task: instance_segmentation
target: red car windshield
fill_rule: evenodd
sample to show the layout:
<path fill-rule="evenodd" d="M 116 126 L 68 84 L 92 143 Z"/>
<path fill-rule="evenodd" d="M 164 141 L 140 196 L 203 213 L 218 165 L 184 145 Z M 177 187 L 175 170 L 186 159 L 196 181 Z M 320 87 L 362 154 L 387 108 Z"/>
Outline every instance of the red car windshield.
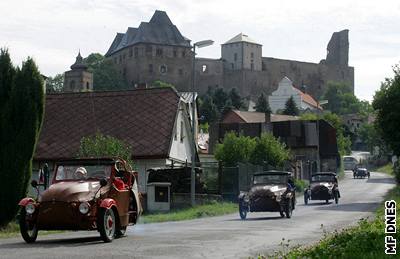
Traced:
<path fill-rule="evenodd" d="M 92 179 L 96 180 L 110 177 L 111 171 L 111 166 L 109 165 L 58 165 L 55 177 L 55 181 L 74 180 L 88 180 Z"/>

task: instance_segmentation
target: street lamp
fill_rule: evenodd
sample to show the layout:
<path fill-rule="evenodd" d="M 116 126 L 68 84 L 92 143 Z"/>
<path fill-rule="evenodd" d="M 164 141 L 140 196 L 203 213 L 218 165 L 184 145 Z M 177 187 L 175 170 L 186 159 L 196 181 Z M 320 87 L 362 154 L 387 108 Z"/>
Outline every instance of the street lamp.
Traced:
<path fill-rule="evenodd" d="M 191 171 L 191 205 L 194 206 L 195 204 L 195 160 L 196 148 L 197 142 L 195 134 L 195 125 L 196 127 L 195 120 L 195 73 L 195 65 L 196 47 L 200 48 L 205 47 L 212 45 L 215 42 L 211 40 L 202 40 L 204 41 L 200 41 L 193 44 L 193 50 L 192 71 L 192 86 L 191 84 L 192 92 L 192 131 L 193 141 L 192 150 Z"/>

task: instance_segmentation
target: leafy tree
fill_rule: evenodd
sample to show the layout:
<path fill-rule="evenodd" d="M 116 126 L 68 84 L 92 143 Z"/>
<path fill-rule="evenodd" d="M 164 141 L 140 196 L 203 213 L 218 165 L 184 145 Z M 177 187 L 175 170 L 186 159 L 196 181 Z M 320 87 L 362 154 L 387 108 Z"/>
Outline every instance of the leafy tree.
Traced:
<path fill-rule="evenodd" d="M 222 113 L 224 107 L 229 98 L 228 94 L 225 92 L 223 88 L 218 88 L 214 90 L 213 100 L 220 114 L 221 113 Z"/>
<path fill-rule="evenodd" d="M 376 119 L 375 123 L 382 134 L 382 137 L 385 142 L 389 144 L 395 155 L 400 156 L 400 132 L 399 128 L 400 114 L 400 68 L 397 64 L 393 69 L 394 74 L 394 78 L 386 78 L 384 82 L 382 82 L 380 89 L 375 94 L 374 99 L 372 105 L 376 112 Z"/>
<path fill-rule="evenodd" d="M 236 88 L 232 88 L 229 93 L 229 98 L 233 107 L 233 108 L 238 109 L 242 108 L 243 104 L 242 98 L 241 97 L 238 92 Z"/>
<path fill-rule="evenodd" d="M 304 113 L 300 115 L 300 120 L 315 120 L 319 119 L 319 116 L 317 114 L 313 113 L 312 113 L 306 112 L 308 113 Z"/>
<path fill-rule="evenodd" d="M 299 110 L 293 98 L 293 96 L 291 96 L 287 101 L 285 105 L 285 110 L 284 108 L 283 114 L 288 115 L 296 116 L 299 115 Z"/>
<path fill-rule="evenodd" d="M 224 116 L 230 111 L 234 108 L 230 99 L 228 99 L 225 104 L 222 111 L 221 115 Z"/>
<path fill-rule="evenodd" d="M 93 53 L 84 59 L 84 61 L 88 66 L 88 70 L 93 73 L 93 84 L 94 90 L 118 90 L 130 88 L 127 83 L 119 72 L 118 72 L 111 59 L 106 58 L 102 55 L 98 53 Z"/>
<path fill-rule="evenodd" d="M 157 80 L 153 82 L 152 85 L 154 87 L 169 88 L 167 87 L 175 89 L 175 86 L 174 85 L 160 80 Z"/>
<path fill-rule="evenodd" d="M 78 157 L 93 157 L 98 158 L 111 156 L 114 157 L 119 157 L 125 160 L 131 165 L 133 165 L 131 158 L 132 154 L 131 147 L 120 140 L 111 136 L 107 136 L 102 134 L 98 132 L 94 136 L 83 137 L 80 142 L 80 147 Z"/>
<path fill-rule="evenodd" d="M 48 77 L 46 80 L 46 92 L 48 93 L 61 92 L 63 88 L 64 80 L 64 75 L 62 74 L 58 74 L 53 77 Z"/>
<path fill-rule="evenodd" d="M 18 205 L 18 201 L 26 195 L 29 179 L 30 181 L 32 170 L 32 159 L 42 123 L 44 108 L 44 83 L 41 75 L 34 61 L 30 57 L 23 63 L 21 68 L 14 68 L 7 50 L 2 49 L 0 52 L 0 126 L 0 175 L 3 185 L 0 189 L 0 227 L 5 225 L 14 218 L 17 212 Z"/>
<path fill-rule="evenodd" d="M 237 136 L 234 132 L 226 133 L 222 144 L 217 144 L 215 151 L 215 158 L 220 161 L 226 166 L 236 166 L 240 162 L 244 163 L 249 162 L 250 158 L 255 146 L 256 140 L 249 137 L 240 135 L 241 136 Z"/>
<path fill-rule="evenodd" d="M 260 165 L 267 164 L 272 166 L 276 168 L 283 166 L 284 161 L 289 160 L 289 151 L 284 143 L 282 143 L 277 139 L 270 133 L 263 133 L 260 138 L 256 138 L 256 143 L 250 159 L 251 163 Z"/>
<path fill-rule="evenodd" d="M 211 123 L 215 121 L 217 119 L 218 113 L 217 109 L 211 96 L 206 95 L 205 97 L 201 98 L 199 98 L 199 106 L 200 120 L 203 122 Z"/>
<path fill-rule="evenodd" d="M 266 96 L 265 97 L 264 93 L 260 93 L 262 94 L 258 97 L 255 107 L 254 107 L 257 112 L 262 112 L 268 114 L 272 113 L 271 112 L 271 109 L 269 105 L 269 103 Z"/>

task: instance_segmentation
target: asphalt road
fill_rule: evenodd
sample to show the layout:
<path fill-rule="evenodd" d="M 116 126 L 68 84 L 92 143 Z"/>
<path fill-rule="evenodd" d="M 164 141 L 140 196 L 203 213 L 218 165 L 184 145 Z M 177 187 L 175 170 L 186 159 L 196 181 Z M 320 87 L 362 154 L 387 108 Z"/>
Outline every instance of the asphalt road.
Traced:
<path fill-rule="evenodd" d="M 347 172 L 345 177 L 339 184 L 342 197 L 337 205 L 332 203 L 326 204 L 313 201 L 306 207 L 303 203 L 303 197 L 298 197 L 297 206 L 291 219 L 280 218 L 279 213 L 249 213 L 247 221 L 240 220 L 238 213 L 223 216 L 178 222 L 150 224 L 141 224 L 128 228 L 128 236 L 106 244 L 99 239 L 97 232 L 69 232 L 55 235 L 39 236 L 37 242 L 33 244 L 27 244 L 20 238 L 0 239 L 0 258 L 112 258 L 245 258 L 262 253 L 266 254 L 282 249 L 281 241 L 290 239 L 290 245 L 302 244 L 310 244 L 317 241 L 323 236 L 324 232 L 328 232 L 355 224 L 359 219 L 370 216 L 382 200 L 386 192 L 394 186 L 394 180 L 386 175 L 379 173 L 371 173 L 371 179 L 352 179 L 351 173 Z"/>

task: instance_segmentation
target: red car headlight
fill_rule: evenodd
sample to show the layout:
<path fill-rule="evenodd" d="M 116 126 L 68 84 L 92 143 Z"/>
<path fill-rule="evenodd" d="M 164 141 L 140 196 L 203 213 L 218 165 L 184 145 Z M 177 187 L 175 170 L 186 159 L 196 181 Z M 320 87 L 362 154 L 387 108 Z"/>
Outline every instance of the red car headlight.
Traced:
<path fill-rule="evenodd" d="M 87 214 L 89 212 L 90 208 L 90 207 L 89 203 L 85 202 L 83 202 L 79 205 L 79 209 L 80 213 L 85 214 Z"/>
<path fill-rule="evenodd" d="M 25 209 L 26 213 L 30 215 L 34 213 L 35 211 L 35 205 L 32 203 L 28 203 L 25 207 Z"/>

